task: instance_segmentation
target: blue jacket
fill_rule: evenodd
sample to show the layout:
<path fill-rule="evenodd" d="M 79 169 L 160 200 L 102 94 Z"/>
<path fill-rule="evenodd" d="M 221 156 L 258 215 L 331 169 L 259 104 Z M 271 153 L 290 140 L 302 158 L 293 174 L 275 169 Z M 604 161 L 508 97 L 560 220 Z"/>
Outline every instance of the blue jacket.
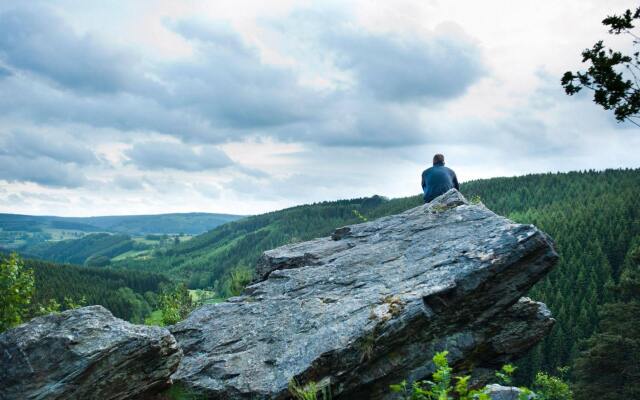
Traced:
<path fill-rule="evenodd" d="M 431 201 L 435 198 L 445 193 L 452 188 L 459 190 L 459 186 L 455 172 L 449 168 L 444 166 L 444 163 L 439 163 L 430 168 L 426 169 L 422 174 L 422 178 L 421 185 L 424 193 L 423 198 L 426 203 Z"/>

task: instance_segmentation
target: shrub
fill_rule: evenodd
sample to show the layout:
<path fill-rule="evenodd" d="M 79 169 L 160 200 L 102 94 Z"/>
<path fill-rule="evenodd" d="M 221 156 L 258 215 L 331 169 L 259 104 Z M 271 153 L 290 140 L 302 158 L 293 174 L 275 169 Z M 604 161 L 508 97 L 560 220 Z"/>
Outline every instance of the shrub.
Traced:
<path fill-rule="evenodd" d="M 34 275 L 33 270 L 26 268 L 20 258 L 15 254 L 11 254 L 8 258 L 0 259 L 0 333 L 21 323 L 26 316 L 35 289 L 34 282 Z"/>
<path fill-rule="evenodd" d="M 452 374 L 452 369 L 449 365 L 446 357 L 448 352 L 444 351 L 435 354 L 433 360 L 436 369 L 432 377 L 433 381 L 421 381 L 408 384 L 405 380 L 399 384 L 389 386 L 391 391 L 399 394 L 402 400 L 451 400 L 455 399 L 464 400 L 490 400 L 486 386 L 480 389 L 469 389 L 469 375 L 459 377 Z M 521 387 L 520 400 L 572 400 L 572 393 L 568 386 L 561 378 L 550 376 L 544 373 L 538 373 L 535 384 L 536 392 L 526 388 Z M 496 372 L 496 376 L 504 385 L 512 385 L 512 377 L 516 368 L 507 363 L 500 371 Z M 454 379 L 456 384 L 451 386 Z"/>

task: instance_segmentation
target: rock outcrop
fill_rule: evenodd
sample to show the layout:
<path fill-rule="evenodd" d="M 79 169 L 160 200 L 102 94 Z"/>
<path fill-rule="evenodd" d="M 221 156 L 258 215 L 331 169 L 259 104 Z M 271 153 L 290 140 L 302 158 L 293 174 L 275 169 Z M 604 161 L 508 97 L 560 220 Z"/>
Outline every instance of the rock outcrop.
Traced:
<path fill-rule="evenodd" d="M 430 203 L 393 216 L 338 229 L 329 237 L 285 246 L 265 253 L 258 265 L 258 281 L 247 288 L 244 294 L 219 304 L 204 306 L 170 329 L 184 350 L 184 357 L 173 377 L 174 381 L 211 399 L 283 399 L 288 397 L 288 383 L 293 380 L 302 383 L 314 381 L 330 390 L 334 399 L 384 399 L 389 397 L 388 385 L 404 380 L 424 379 L 434 371 L 430 360 L 436 351 L 448 349 L 451 365 L 460 370 L 474 369 L 482 380 L 482 371 L 513 359 L 535 344 L 552 327 L 553 321 L 545 305 L 520 297 L 551 269 L 558 259 L 551 240 L 534 226 L 517 224 L 495 214 L 480 204 L 469 204 L 458 191 L 452 190 Z"/>
<path fill-rule="evenodd" d="M 36 318 L 0 335 L 0 400 L 19 399 L 120 399 L 143 398 L 167 385 L 181 358 L 181 352 L 173 336 L 164 328 L 134 325 L 116 318 L 102 306 L 91 306 Z"/>

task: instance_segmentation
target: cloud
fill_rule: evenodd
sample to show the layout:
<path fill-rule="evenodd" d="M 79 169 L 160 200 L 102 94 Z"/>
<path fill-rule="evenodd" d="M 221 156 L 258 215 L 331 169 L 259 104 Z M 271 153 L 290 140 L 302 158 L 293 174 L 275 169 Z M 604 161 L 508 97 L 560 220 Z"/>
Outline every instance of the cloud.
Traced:
<path fill-rule="evenodd" d="M 161 100 L 165 104 L 171 107 L 178 107 L 196 111 L 200 115 L 206 118 L 214 126 L 239 129 L 264 128 L 292 123 L 308 119 L 313 115 L 314 105 L 321 101 L 320 94 L 298 84 L 295 72 L 285 67 L 266 64 L 261 58 L 259 51 L 245 43 L 241 37 L 227 25 L 204 24 L 196 20 L 183 20 L 166 24 L 174 31 L 193 44 L 196 56 L 192 59 L 166 66 L 162 71 L 162 75 L 170 78 L 169 89 L 172 95 Z"/>
<path fill-rule="evenodd" d="M 133 147 L 125 151 L 125 156 L 129 158 L 130 162 L 142 169 L 150 170 L 165 169 L 171 169 L 191 172 L 224 168 L 233 165 L 233 161 L 221 150 L 212 146 L 190 146 L 185 144 L 162 141 L 149 141 L 134 144 Z"/>
<path fill-rule="evenodd" d="M 472 85 L 485 75 L 486 69 L 483 65 L 482 53 L 476 43 L 463 35 L 445 35 L 437 32 L 428 38 L 373 33 L 352 29 L 340 29 L 325 35 L 329 48 L 336 53 L 338 66 L 353 72 L 361 90 L 368 91 L 381 100 L 406 102 L 423 100 L 440 101 L 460 96 Z"/>
<path fill-rule="evenodd" d="M 42 124 L 79 124 L 128 132 L 157 132 L 188 142 L 216 144 L 245 140 L 250 137 L 268 137 L 283 141 L 322 144 L 332 146 L 405 146 L 429 141 L 424 127 L 416 123 L 421 106 L 426 102 L 432 106 L 459 96 L 484 73 L 480 51 L 473 41 L 461 34 L 451 36 L 435 33 L 425 38 L 412 38 L 354 30 L 349 20 L 340 15 L 315 16 L 314 23 L 332 26 L 329 33 L 308 37 L 311 51 L 335 61 L 333 67 L 353 75 L 356 84 L 319 88 L 302 84 L 301 72 L 308 68 L 306 53 L 292 54 L 301 64 L 269 63 L 255 44 L 251 44 L 229 24 L 190 17 L 163 21 L 164 26 L 185 41 L 193 49 L 192 56 L 174 60 L 146 60 L 142 64 L 130 52 L 106 42 L 90 32 L 80 34 L 50 8 L 21 7 L 0 13 L 0 60 L 19 72 L 0 81 L 0 112 Z M 293 41 L 301 28 L 294 24 L 290 33 Z"/>
<path fill-rule="evenodd" d="M 40 158 L 27 158 L 19 156 L 15 157 L 14 156 L 0 155 L 0 179 L 10 182 L 33 182 L 44 186 L 76 188 L 85 185 L 88 181 L 78 166 L 59 162 L 50 158 L 38 157 Z"/>
<path fill-rule="evenodd" d="M 119 188 L 132 191 L 139 190 L 143 189 L 145 187 L 141 178 L 125 175 L 118 175 L 112 179 L 112 183 Z"/>
<path fill-rule="evenodd" d="M 135 59 L 125 51 L 113 47 L 91 34 L 79 35 L 64 20 L 49 9 L 44 7 L 35 8 L 23 7 L 4 11 L 0 16 L 0 57 L 6 64 L 18 69 L 50 80 L 63 87 L 84 92 L 109 93 L 120 91 L 134 85 L 140 85 L 146 80 L 136 74 Z"/>
<path fill-rule="evenodd" d="M 28 159 L 34 159 L 40 157 L 47 157 L 65 163 L 75 163 L 81 165 L 98 164 L 98 160 L 94 154 L 88 146 L 69 135 L 57 132 L 36 132 L 21 130 L 0 135 L 0 155 L 13 156 L 18 156 Z"/>
<path fill-rule="evenodd" d="M 8 69 L 0 65 L 0 79 L 13 75 L 13 73 Z"/>
<path fill-rule="evenodd" d="M 39 131 L 20 130 L 8 132 L 0 132 L 0 179 L 10 182 L 33 182 L 44 186 L 77 188 L 89 182 L 84 173 L 86 167 L 96 165 L 100 162 L 88 146 L 65 133 L 57 131 Z"/>

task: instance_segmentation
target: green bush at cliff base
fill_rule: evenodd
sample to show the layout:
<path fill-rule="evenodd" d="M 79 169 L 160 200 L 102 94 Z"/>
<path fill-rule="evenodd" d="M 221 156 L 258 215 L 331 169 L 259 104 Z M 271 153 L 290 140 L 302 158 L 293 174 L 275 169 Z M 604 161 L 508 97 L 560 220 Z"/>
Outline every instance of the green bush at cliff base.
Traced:
<path fill-rule="evenodd" d="M 436 370 L 432 376 L 432 380 L 419 381 L 409 384 L 405 381 L 395 385 L 390 386 L 391 391 L 399 394 L 399 398 L 403 400 L 491 400 L 487 386 L 479 389 L 469 389 L 470 376 L 454 376 L 447 360 L 447 350 L 435 354 L 433 360 Z M 542 373 L 538 373 L 534 385 L 535 391 L 524 387 L 519 388 L 521 392 L 518 400 L 572 400 L 572 393 L 568 385 L 562 379 Z M 495 374 L 502 384 L 510 385 L 516 368 L 508 364 Z"/>

